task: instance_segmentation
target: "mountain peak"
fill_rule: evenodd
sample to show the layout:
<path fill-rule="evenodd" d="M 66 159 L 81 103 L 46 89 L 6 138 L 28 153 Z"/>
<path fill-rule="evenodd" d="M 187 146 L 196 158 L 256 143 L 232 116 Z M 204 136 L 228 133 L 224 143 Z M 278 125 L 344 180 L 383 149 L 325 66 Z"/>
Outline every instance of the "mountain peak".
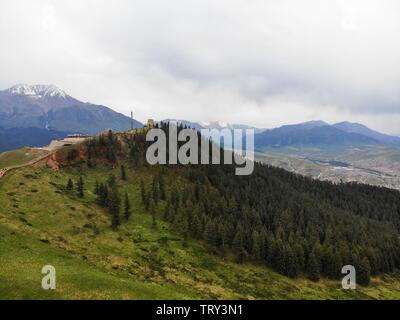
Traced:
<path fill-rule="evenodd" d="M 374 131 L 364 125 L 359 123 L 355 123 L 347 121 L 343 121 L 335 124 L 333 124 L 333 126 L 339 129 L 349 132 L 354 132 L 358 133 L 365 134 L 368 132 L 372 132 Z"/>
<path fill-rule="evenodd" d="M 328 126 L 330 125 L 326 122 L 321 120 L 313 120 L 305 122 L 304 122 L 299 125 L 310 127 L 315 127 Z"/>
<path fill-rule="evenodd" d="M 310 121 L 304 122 L 296 124 L 284 125 L 280 128 L 289 128 L 306 129 L 310 129 L 327 126 L 331 126 L 329 124 L 324 121 L 320 120 L 312 120 Z"/>
<path fill-rule="evenodd" d="M 32 85 L 22 84 L 18 84 L 14 86 L 5 91 L 13 95 L 22 95 L 36 97 L 40 98 L 45 97 L 58 97 L 65 98 L 68 96 L 65 92 L 54 85 Z"/>

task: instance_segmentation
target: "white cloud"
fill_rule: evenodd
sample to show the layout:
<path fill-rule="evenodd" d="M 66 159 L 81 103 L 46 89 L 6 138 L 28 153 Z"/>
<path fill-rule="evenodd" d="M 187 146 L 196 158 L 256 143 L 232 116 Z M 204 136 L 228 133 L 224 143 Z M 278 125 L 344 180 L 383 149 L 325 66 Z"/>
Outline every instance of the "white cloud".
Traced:
<path fill-rule="evenodd" d="M 339 1 L 317 0 L 290 1 L 242 0 L 199 1 L 189 0 L 152 1 L 58 0 L 1 0 L 0 5 L 0 38 L 2 45 L 0 52 L 0 87 L 5 88 L 19 82 L 38 83 L 53 83 L 80 99 L 106 105 L 127 114 L 133 107 L 138 118 L 185 118 L 193 120 L 221 120 L 246 123 L 267 127 L 313 119 L 361 121 L 379 130 L 398 133 L 398 121 L 400 117 L 400 75 L 398 30 L 400 30 L 400 2 L 393 0 L 343 0 Z"/>

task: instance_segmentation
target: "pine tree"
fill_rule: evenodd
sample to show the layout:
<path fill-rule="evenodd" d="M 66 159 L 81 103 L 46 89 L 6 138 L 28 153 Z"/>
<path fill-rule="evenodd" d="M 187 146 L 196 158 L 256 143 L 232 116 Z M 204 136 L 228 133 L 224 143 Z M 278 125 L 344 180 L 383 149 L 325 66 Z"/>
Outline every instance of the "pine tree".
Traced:
<path fill-rule="evenodd" d="M 141 197 L 143 205 L 147 204 L 146 203 L 146 192 L 143 179 L 140 180 L 140 185 Z"/>
<path fill-rule="evenodd" d="M 100 186 L 98 181 L 96 179 L 94 193 L 97 195 L 101 194 L 100 193 Z"/>
<path fill-rule="evenodd" d="M 185 242 L 188 238 L 189 226 L 187 214 L 183 208 L 179 209 L 174 219 L 173 224 L 174 229 L 179 233 L 183 235 Z"/>
<path fill-rule="evenodd" d="M 129 219 L 131 215 L 131 207 L 128 195 L 129 194 L 125 193 L 124 206 L 124 215 L 126 220 L 130 220 Z"/>
<path fill-rule="evenodd" d="M 223 222 L 219 222 L 217 226 L 218 243 L 218 247 L 221 251 L 222 253 L 227 251 L 226 250 L 229 248 L 229 240 L 228 229 L 225 223 Z"/>
<path fill-rule="evenodd" d="M 299 273 L 299 265 L 297 257 L 293 251 L 289 246 L 286 250 L 286 260 L 287 276 L 291 278 L 295 278 L 298 277 Z"/>
<path fill-rule="evenodd" d="M 81 178 L 79 178 L 77 187 L 78 195 L 81 198 L 85 197 L 84 196 L 84 184 L 82 176 L 79 177 Z"/>
<path fill-rule="evenodd" d="M 273 267 L 280 273 L 286 275 L 288 274 L 287 264 L 287 260 L 286 251 L 284 246 L 282 240 L 279 239 L 276 244 L 275 251 L 275 255 L 273 259 Z"/>
<path fill-rule="evenodd" d="M 127 179 L 126 173 L 124 165 L 121 165 L 121 180 L 126 181 Z"/>
<path fill-rule="evenodd" d="M 110 145 L 113 145 L 114 143 L 114 138 L 112 130 L 109 130 L 108 133 L 108 141 Z"/>
<path fill-rule="evenodd" d="M 252 249 L 251 253 L 254 259 L 259 260 L 261 257 L 261 238 L 259 234 L 255 229 L 252 234 Z"/>
<path fill-rule="evenodd" d="M 162 217 L 164 221 L 170 221 L 171 211 L 171 207 L 169 202 L 168 201 L 164 208 L 164 210 L 163 217 Z"/>
<path fill-rule="evenodd" d="M 108 179 L 108 181 L 107 181 L 110 188 L 114 188 L 116 185 L 116 179 L 114 175 L 112 174 L 111 174 Z"/>
<path fill-rule="evenodd" d="M 204 232 L 204 238 L 208 245 L 212 247 L 213 248 L 215 248 L 217 244 L 216 241 L 216 228 L 214 223 L 211 220 L 206 223 L 206 224 Z"/>
<path fill-rule="evenodd" d="M 333 279 L 337 279 L 339 278 L 341 274 L 341 270 L 343 265 L 342 260 L 338 252 L 335 252 L 331 254 L 329 258 L 329 267 L 328 271 L 326 275 L 331 278 Z"/>
<path fill-rule="evenodd" d="M 298 265 L 300 270 L 304 270 L 305 266 L 305 262 L 304 253 L 303 247 L 299 244 L 296 244 L 294 247 L 294 254 L 296 257 Z"/>
<path fill-rule="evenodd" d="M 115 187 L 109 192 L 108 201 L 108 209 L 112 217 L 112 230 L 116 230 L 120 224 L 120 199 L 117 191 Z"/>
<path fill-rule="evenodd" d="M 154 205 L 154 201 L 151 196 L 151 192 L 149 191 L 145 197 L 145 202 L 144 207 L 145 205 L 145 210 L 148 211 L 150 209 L 152 201 Z"/>
<path fill-rule="evenodd" d="M 157 226 L 156 221 L 156 209 L 153 199 L 150 199 L 149 203 L 149 207 L 152 218 L 152 226 L 155 228 Z"/>
<path fill-rule="evenodd" d="M 196 239 L 200 239 L 202 236 L 202 229 L 203 229 L 202 225 L 202 221 L 200 220 L 198 207 L 197 206 L 193 213 L 192 218 L 189 225 L 190 232 L 193 238 Z"/>
<path fill-rule="evenodd" d="M 108 207 L 108 187 L 102 183 L 99 186 L 99 191 L 97 199 L 98 204 L 103 207 Z"/>
<path fill-rule="evenodd" d="M 154 201 L 157 206 L 159 198 L 159 194 L 158 179 L 155 177 L 153 177 L 152 188 L 152 196 Z"/>
<path fill-rule="evenodd" d="M 367 258 L 365 256 L 360 262 L 356 264 L 356 282 L 364 286 L 368 286 L 370 282 L 371 271 L 371 267 L 369 262 Z"/>
<path fill-rule="evenodd" d="M 308 258 L 307 270 L 308 274 L 310 280 L 314 281 L 318 281 L 320 278 L 320 267 L 319 262 L 318 262 L 314 253 L 315 252 L 311 252 Z"/>
<path fill-rule="evenodd" d="M 174 184 L 171 189 L 170 196 L 170 200 L 172 207 L 175 212 L 176 213 L 179 207 L 180 203 L 180 199 L 178 191 L 177 186 Z"/>
<path fill-rule="evenodd" d="M 236 253 L 238 262 L 241 263 L 244 261 L 247 255 L 247 254 L 244 247 L 244 241 L 245 235 L 244 231 L 242 227 L 238 227 L 236 233 L 235 237 L 234 237 L 232 245 L 235 252 Z"/>
<path fill-rule="evenodd" d="M 159 174 L 158 178 L 159 190 L 161 200 L 165 200 L 166 199 L 165 186 L 164 179 L 162 174 Z"/>
<path fill-rule="evenodd" d="M 69 177 L 67 184 L 66 188 L 68 189 L 66 190 L 72 190 L 73 188 L 73 182 Z"/>

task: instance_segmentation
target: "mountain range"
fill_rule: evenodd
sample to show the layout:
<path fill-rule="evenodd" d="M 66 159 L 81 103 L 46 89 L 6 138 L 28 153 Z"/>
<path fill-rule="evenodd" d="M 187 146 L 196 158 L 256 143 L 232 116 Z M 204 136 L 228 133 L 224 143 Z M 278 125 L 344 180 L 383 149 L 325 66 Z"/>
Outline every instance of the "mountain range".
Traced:
<path fill-rule="evenodd" d="M 123 131 L 131 128 L 131 119 L 123 114 L 114 111 L 106 106 L 83 102 L 76 99 L 66 93 L 62 90 L 53 85 L 33 85 L 19 84 L 0 92 L 0 142 L 0 151 L 6 149 L 13 147 L 19 147 L 27 145 L 32 146 L 37 146 L 69 133 L 79 133 L 93 135 L 108 129 L 112 129 L 116 131 Z M 144 125 L 135 120 L 133 124 L 135 128 Z M 26 136 L 30 136 L 29 139 L 25 139 Z"/>
<path fill-rule="evenodd" d="M 206 129 L 255 129 L 255 147 L 259 149 L 270 147 L 303 146 L 322 145 L 351 145 L 355 146 L 362 145 L 379 145 L 396 147 L 400 146 L 400 137 L 392 136 L 380 133 L 358 123 L 342 122 L 331 125 L 324 121 L 320 120 L 315 120 L 297 124 L 287 125 L 272 129 L 258 128 L 246 125 L 229 123 L 220 121 L 210 122 L 195 122 L 186 120 L 166 119 L 162 122 L 170 122 L 185 125 L 197 130 Z"/>
<path fill-rule="evenodd" d="M 364 125 L 356 123 L 345 122 L 341 122 L 341 123 L 334 124 L 333 126 L 341 130 L 351 133 L 355 133 L 363 135 L 374 139 L 379 142 L 384 144 L 387 145 L 399 146 L 400 144 L 400 138 L 398 137 L 380 133 L 376 131 L 372 130 Z"/>
<path fill-rule="evenodd" d="M 354 146 L 365 145 L 380 145 L 396 147 L 400 145 L 400 138 L 380 133 L 370 129 L 362 124 L 346 122 L 337 123 L 332 125 L 320 120 L 318 121 L 313 121 L 292 125 L 287 125 L 273 129 L 264 131 L 255 135 L 255 147 L 261 149 L 267 147 L 305 146 L 316 145 L 350 145 Z"/>
<path fill-rule="evenodd" d="M 64 91 L 53 85 L 33 85 L 19 84 L 0 92 L 0 152 L 24 146 L 41 146 L 48 143 L 52 140 L 61 138 L 70 133 L 78 133 L 94 135 L 106 130 L 123 131 L 131 128 L 131 119 L 123 114 L 114 111 L 106 106 L 83 102 L 69 95 Z M 285 125 L 275 129 L 257 128 L 252 126 L 240 124 L 233 124 L 222 121 L 200 122 L 172 119 L 166 119 L 162 121 L 182 124 L 197 130 L 206 129 L 255 129 L 255 148 L 260 150 L 270 147 L 324 145 L 380 145 L 396 147 L 400 146 L 400 138 L 380 133 L 358 123 L 342 122 L 331 125 L 326 122 L 319 120 L 290 125 Z M 144 126 L 135 119 L 133 124 L 135 128 Z"/>
<path fill-rule="evenodd" d="M 236 124 L 230 123 L 223 121 L 205 121 L 195 122 L 186 120 L 170 119 L 165 119 L 160 122 L 162 122 L 176 124 L 180 124 L 191 128 L 196 130 L 207 129 L 211 129 L 209 130 L 215 129 L 219 130 L 224 129 L 228 129 L 232 130 L 236 129 L 240 129 L 244 130 L 249 129 L 254 129 L 255 133 L 259 133 L 265 131 L 266 129 L 254 127 L 252 126 L 241 124 Z"/>

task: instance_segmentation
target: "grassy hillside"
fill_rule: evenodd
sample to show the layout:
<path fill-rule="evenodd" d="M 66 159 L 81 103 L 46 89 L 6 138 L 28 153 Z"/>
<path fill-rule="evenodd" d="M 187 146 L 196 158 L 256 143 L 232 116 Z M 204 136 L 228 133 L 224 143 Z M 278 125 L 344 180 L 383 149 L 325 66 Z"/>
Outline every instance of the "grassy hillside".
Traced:
<path fill-rule="evenodd" d="M 0 169 L 5 167 L 18 165 L 23 164 L 40 157 L 40 156 L 44 155 L 48 152 L 47 151 L 35 149 L 27 148 L 23 148 L 21 149 L 0 153 Z"/>
<path fill-rule="evenodd" d="M 400 281 L 391 277 L 374 278 L 369 288 L 358 286 L 356 291 L 342 291 L 340 281 L 322 280 L 317 283 L 301 278 L 294 280 L 278 274 L 263 266 L 233 263 L 228 255 L 224 259 L 208 254 L 204 244 L 189 240 L 186 244 L 181 237 L 170 230 L 170 226 L 160 219 L 164 204 L 160 202 L 157 208 L 157 224 L 153 226 L 152 217 L 141 205 L 139 182 L 141 178 L 150 184 L 153 168 L 133 169 L 126 163 L 128 181 L 119 180 L 119 168 L 112 169 L 98 165 L 95 169 L 82 165 L 69 167 L 57 172 L 41 164 L 12 172 L 0 181 L 0 299 L 189 299 L 373 299 L 377 298 L 400 299 Z M 96 179 L 103 182 L 112 171 L 115 175 L 121 192 L 128 192 L 134 211 L 129 222 L 124 222 L 116 232 L 111 229 L 111 216 L 95 203 L 94 187 Z M 57 273 L 57 291 L 46 291 L 41 289 L 41 267 L 47 264 L 55 266 Z M 70 177 L 75 183 L 81 174 L 85 182 L 85 198 L 79 198 L 76 191 L 66 191 L 65 186 Z"/>

